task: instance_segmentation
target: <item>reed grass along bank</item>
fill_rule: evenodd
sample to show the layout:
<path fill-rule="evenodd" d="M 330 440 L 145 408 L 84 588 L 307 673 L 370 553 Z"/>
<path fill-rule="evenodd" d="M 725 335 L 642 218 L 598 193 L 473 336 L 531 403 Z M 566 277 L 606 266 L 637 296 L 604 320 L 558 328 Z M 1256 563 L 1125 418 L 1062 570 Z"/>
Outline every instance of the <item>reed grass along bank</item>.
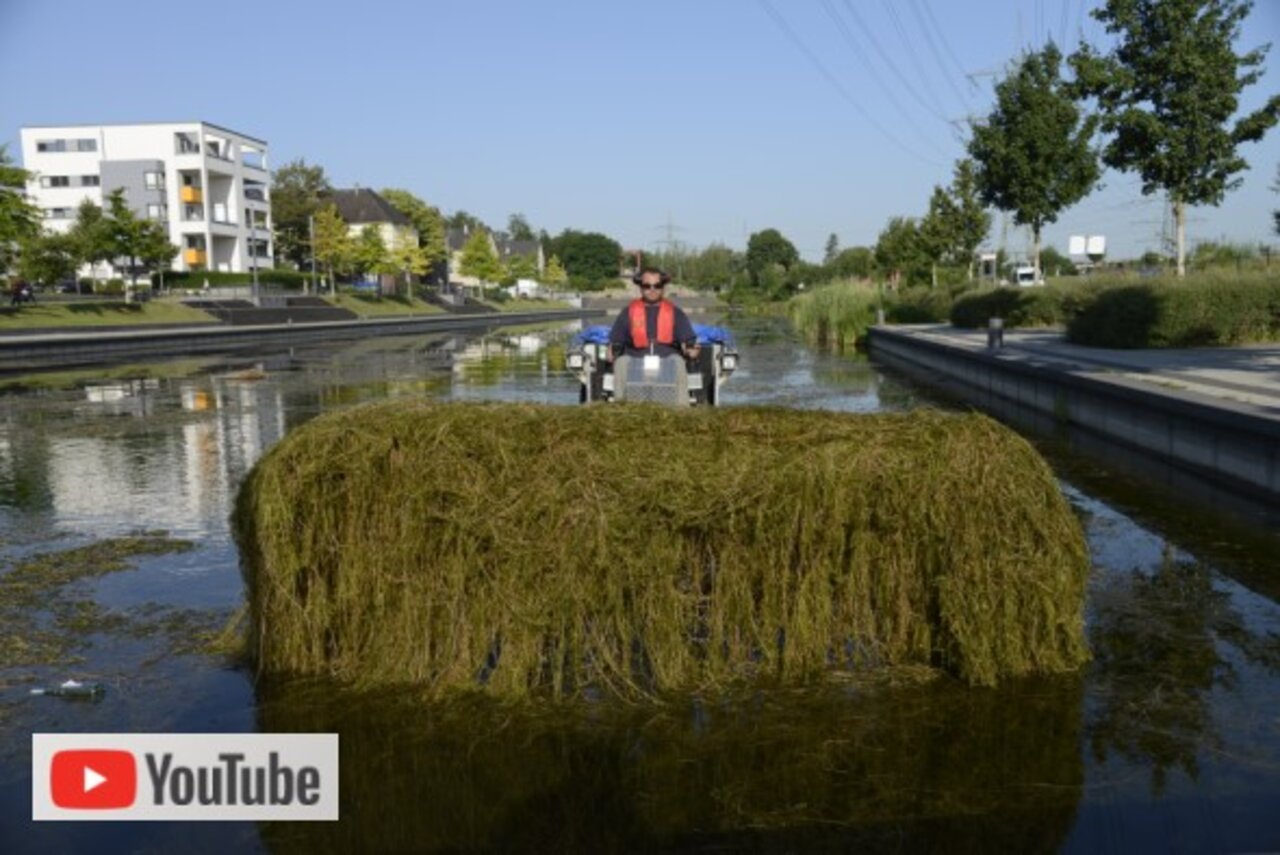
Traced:
<path fill-rule="evenodd" d="M 360 685 L 415 683 L 438 695 L 480 688 L 497 696 L 574 695 L 589 689 L 631 698 L 761 679 L 804 684 L 854 670 L 930 664 L 979 685 L 1022 673 L 1070 671 L 1087 659 L 1081 615 L 1088 562 L 1082 531 L 1046 463 L 1025 440 L 984 416 L 926 412 L 861 416 L 764 408 L 681 411 L 632 406 L 576 408 L 505 404 L 394 403 L 328 414 L 292 432 L 257 464 L 240 491 L 234 520 L 248 591 L 252 655 L 263 673 L 324 675 Z"/>

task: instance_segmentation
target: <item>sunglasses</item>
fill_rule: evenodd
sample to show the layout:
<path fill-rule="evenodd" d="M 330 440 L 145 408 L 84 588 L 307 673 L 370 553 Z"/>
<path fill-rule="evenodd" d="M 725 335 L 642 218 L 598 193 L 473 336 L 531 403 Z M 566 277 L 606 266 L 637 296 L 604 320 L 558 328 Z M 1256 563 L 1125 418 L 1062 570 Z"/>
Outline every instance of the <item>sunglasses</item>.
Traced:
<path fill-rule="evenodd" d="M 665 286 L 660 283 L 653 284 L 647 283 L 642 283 L 640 286 L 641 290 L 662 290 Z"/>

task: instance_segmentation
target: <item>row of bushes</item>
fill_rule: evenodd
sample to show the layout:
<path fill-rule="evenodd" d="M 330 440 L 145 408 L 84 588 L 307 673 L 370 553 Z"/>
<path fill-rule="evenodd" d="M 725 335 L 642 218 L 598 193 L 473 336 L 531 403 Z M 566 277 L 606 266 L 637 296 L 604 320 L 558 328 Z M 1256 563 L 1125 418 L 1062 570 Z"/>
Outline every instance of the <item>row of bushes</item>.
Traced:
<path fill-rule="evenodd" d="M 1064 326 L 1069 341 L 1090 346 L 1121 348 L 1221 346 L 1280 340 L 1280 272 L 1265 271 L 1234 273 L 1219 271 L 1177 279 L 1172 276 L 1143 279 L 1110 276 L 1058 281 L 1051 285 L 1029 288 L 914 287 L 897 293 L 883 292 L 868 282 L 851 280 L 834 283 L 794 298 L 788 305 L 789 314 L 798 331 L 816 345 L 842 350 L 854 348 L 881 309 L 889 323 L 950 323 L 959 328 L 983 328 L 992 317 L 1003 318 L 1006 328 Z"/>
<path fill-rule="evenodd" d="M 201 271 L 172 271 L 164 273 L 164 283 L 166 287 L 177 288 L 195 288 L 202 287 L 206 281 L 212 286 L 237 285 L 246 285 L 252 283 L 252 274 L 243 272 Z M 259 269 L 258 274 L 259 283 L 300 290 L 312 278 L 310 273 L 284 269 Z M 158 287 L 160 280 L 159 274 L 152 274 L 151 278 L 152 284 Z"/>
<path fill-rule="evenodd" d="M 960 296 L 951 307 L 950 320 L 956 327 L 975 328 L 986 326 L 990 317 L 1003 317 L 1006 327 L 1063 326 L 1069 341 L 1090 346 L 1122 348 L 1221 346 L 1280 340 L 1280 274 L 1264 272 L 1233 274 L 1221 272 L 1193 276 L 1180 280 L 1168 276 L 1140 281 L 1101 277 L 1069 285 L 1062 284 L 1026 289 L 986 289 Z"/>

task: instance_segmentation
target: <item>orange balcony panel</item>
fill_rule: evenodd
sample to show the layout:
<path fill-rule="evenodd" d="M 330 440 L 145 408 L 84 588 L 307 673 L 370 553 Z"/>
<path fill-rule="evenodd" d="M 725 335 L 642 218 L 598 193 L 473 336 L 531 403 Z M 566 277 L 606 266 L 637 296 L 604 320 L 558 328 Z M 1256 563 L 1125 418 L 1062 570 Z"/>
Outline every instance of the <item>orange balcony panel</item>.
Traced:
<path fill-rule="evenodd" d="M 184 261 L 188 266 L 203 265 L 206 263 L 206 251 L 198 249 L 187 248 L 184 253 Z"/>
<path fill-rule="evenodd" d="M 203 198 L 201 189 L 193 186 L 183 186 L 181 189 L 181 201 L 185 203 L 201 203 Z"/>

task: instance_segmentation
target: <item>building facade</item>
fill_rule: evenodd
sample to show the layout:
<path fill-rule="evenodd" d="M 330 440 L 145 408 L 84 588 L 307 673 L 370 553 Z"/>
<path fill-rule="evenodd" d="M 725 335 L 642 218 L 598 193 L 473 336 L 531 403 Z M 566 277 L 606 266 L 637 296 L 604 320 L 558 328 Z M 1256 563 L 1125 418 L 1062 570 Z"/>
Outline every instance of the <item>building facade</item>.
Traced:
<path fill-rule="evenodd" d="M 180 249 L 172 266 L 177 270 L 239 272 L 272 265 L 270 179 L 267 142 L 202 121 L 124 125 L 78 125 L 25 127 L 21 129 L 22 166 L 32 174 L 27 193 L 42 213 L 46 229 L 65 233 L 75 221 L 77 208 L 85 198 L 103 206 L 114 189 L 123 188 L 128 205 L 139 216 L 165 223 L 171 240 Z"/>

